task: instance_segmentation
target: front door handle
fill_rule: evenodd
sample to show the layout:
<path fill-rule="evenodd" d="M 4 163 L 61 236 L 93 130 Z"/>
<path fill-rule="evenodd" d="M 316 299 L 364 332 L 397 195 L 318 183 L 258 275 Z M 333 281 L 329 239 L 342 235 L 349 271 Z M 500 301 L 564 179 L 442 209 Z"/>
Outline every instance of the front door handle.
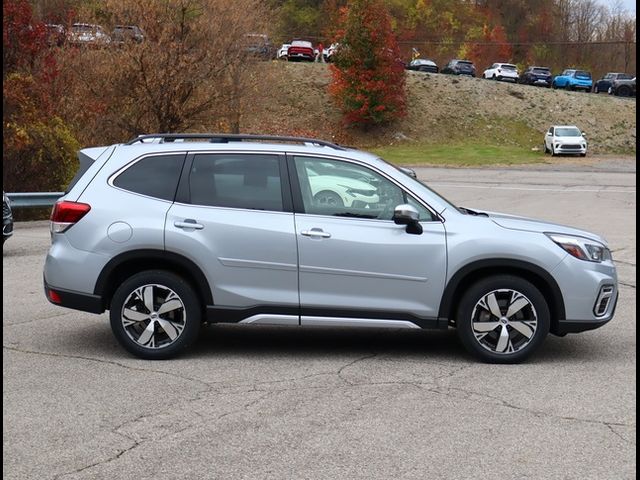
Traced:
<path fill-rule="evenodd" d="M 192 219 L 186 219 L 183 221 L 178 221 L 174 222 L 174 226 L 178 228 L 190 229 L 201 230 L 204 228 L 204 225 L 197 223 L 196 220 Z"/>
<path fill-rule="evenodd" d="M 302 235 L 310 237 L 329 238 L 331 237 L 331 233 L 325 232 L 320 228 L 313 228 L 309 230 L 302 231 L 301 234 Z"/>

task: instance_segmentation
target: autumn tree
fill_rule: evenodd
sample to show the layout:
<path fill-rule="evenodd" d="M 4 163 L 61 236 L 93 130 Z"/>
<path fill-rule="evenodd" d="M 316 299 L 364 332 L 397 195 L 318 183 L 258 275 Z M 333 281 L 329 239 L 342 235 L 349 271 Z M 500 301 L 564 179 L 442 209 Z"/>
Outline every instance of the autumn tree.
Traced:
<path fill-rule="evenodd" d="M 76 163 L 75 154 L 78 144 L 72 132 L 57 112 L 54 91 L 54 86 L 59 70 L 54 54 L 47 45 L 45 26 L 34 18 L 30 4 L 25 0 L 4 0 L 3 5 L 3 188 L 8 191 L 60 191 L 73 175 Z"/>
<path fill-rule="evenodd" d="M 140 26 L 146 37 L 142 43 L 129 42 L 106 48 L 71 49 L 64 54 L 65 74 L 73 90 L 65 109 L 76 125 L 83 125 L 83 142 L 92 142 L 91 132 L 99 132 L 103 142 L 117 142 L 141 133 L 193 131 L 218 129 L 239 130 L 243 104 L 239 99 L 248 89 L 247 82 L 259 81 L 251 73 L 257 60 L 248 56 L 246 48 L 246 34 L 263 33 L 268 17 L 258 1 L 240 0 L 230 3 L 223 0 L 170 0 L 159 2 L 152 0 L 105 0 L 98 13 L 94 12 L 96 23 L 103 23 L 107 29 L 117 24 Z"/>
<path fill-rule="evenodd" d="M 353 0 L 343 11 L 338 35 L 336 41 L 340 44 L 335 61 L 331 66 L 332 78 L 330 92 L 343 113 L 345 122 L 349 125 L 361 126 L 365 128 L 388 123 L 404 115 L 406 100 L 404 65 L 400 61 L 399 48 L 391 27 L 391 18 L 382 0 Z"/>

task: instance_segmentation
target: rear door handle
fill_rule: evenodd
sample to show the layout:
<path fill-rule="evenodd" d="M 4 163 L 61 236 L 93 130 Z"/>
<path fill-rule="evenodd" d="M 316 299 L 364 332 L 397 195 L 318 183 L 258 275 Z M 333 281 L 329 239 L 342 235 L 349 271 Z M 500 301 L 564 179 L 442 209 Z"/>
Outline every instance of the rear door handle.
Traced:
<path fill-rule="evenodd" d="M 302 235 L 310 237 L 328 238 L 332 237 L 330 233 L 326 232 L 319 228 L 313 228 L 309 230 L 302 231 L 301 234 Z"/>
<path fill-rule="evenodd" d="M 197 223 L 196 220 L 192 219 L 186 219 L 182 222 L 178 221 L 174 222 L 174 226 L 178 228 L 189 229 L 202 230 L 204 227 L 204 225 Z"/>

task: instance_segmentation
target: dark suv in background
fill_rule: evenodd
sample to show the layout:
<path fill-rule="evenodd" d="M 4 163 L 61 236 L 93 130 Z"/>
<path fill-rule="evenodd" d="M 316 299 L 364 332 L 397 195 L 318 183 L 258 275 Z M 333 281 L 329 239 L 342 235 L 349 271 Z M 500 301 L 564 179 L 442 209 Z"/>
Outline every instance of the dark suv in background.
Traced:
<path fill-rule="evenodd" d="M 141 28 L 137 26 L 128 25 L 126 26 L 120 25 L 116 25 L 111 36 L 112 41 L 116 43 L 123 43 L 127 42 L 142 43 L 144 40 L 144 34 Z"/>
<path fill-rule="evenodd" d="M 608 72 L 600 79 L 595 82 L 593 90 L 594 93 L 607 93 L 609 88 L 611 87 L 614 80 L 632 79 L 634 77 L 632 75 L 625 73 L 620 73 Z"/>
<path fill-rule="evenodd" d="M 474 65 L 471 61 L 467 60 L 460 60 L 454 59 L 449 62 L 440 72 L 444 74 L 467 75 L 474 77 L 476 76 L 476 69 Z"/>
<path fill-rule="evenodd" d="M 615 79 L 612 83 L 608 90 L 608 93 L 613 95 L 627 97 L 632 96 L 636 96 L 636 76 L 630 79 Z"/>
<path fill-rule="evenodd" d="M 530 66 L 522 73 L 519 79 L 519 83 L 523 84 L 532 85 L 539 85 L 547 87 L 551 87 L 552 79 L 552 75 L 551 70 L 547 67 Z"/>

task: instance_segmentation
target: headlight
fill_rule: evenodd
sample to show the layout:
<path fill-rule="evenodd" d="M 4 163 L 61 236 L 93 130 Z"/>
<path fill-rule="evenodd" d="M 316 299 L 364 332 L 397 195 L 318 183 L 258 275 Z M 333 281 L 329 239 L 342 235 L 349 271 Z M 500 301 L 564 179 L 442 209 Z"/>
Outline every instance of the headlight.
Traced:
<path fill-rule="evenodd" d="M 599 242 L 582 237 L 551 233 L 545 234 L 555 243 L 568 253 L 579 259 L 599 263 L 603 261 L 612 259 L 611 253 L 607 247 Z"/>

